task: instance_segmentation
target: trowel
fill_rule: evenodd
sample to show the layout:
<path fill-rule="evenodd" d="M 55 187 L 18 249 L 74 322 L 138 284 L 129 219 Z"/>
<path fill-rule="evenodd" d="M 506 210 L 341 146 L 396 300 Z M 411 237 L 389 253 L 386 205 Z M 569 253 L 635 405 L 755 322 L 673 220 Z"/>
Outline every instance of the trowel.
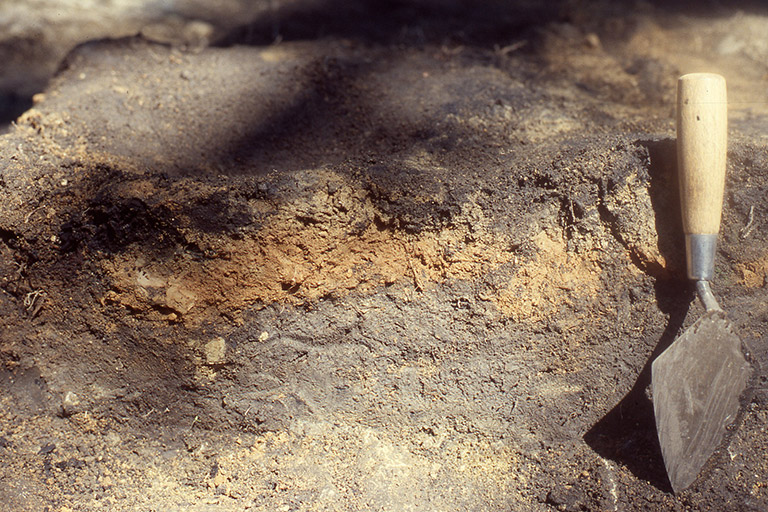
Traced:
<path fill-rule="evenodd" d="M 728 430 L 738 417 L 741 403 L 740 398 L 747 387 L 752 371 L 745 348 L 726 315 L 717 303 L 710 286 L 714 273 L 714 265 L 723 199 L 726 166 L 727 124 L 726 84 L 722 76 L 709 73 L 694 73 L 679 77 L 677 91 L 677 141 L 678 167 L 688 278 L 695 281 L 698 295 L 707 312 L 669 346 L 652 364 L 652 394 L 657 431 L 665 466 L 673 491 L 678 494 L 692 484 L 714 452 L 724 444 Z"/>

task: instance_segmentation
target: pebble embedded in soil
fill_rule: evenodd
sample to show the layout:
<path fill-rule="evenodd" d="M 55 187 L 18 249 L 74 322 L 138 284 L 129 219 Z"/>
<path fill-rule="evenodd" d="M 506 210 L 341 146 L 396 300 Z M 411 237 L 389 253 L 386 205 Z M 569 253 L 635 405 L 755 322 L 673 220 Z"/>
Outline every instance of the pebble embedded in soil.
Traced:
<path fill-rule="evenodd" d="M 68 417 L 83 411 L 83 405 L 81 400 L 79 396 L 75 393 L 71 391 L 67 391 L 63 396 L 61 405 L 62 411 L 63 416 Z"/>
<path fill-rule="evenodd" d="M 219 365 L 225 363 L 226 357 L 226 342 L 222 337 L 217 337 L 207 342 L 204 348 L 206 363 L 209 365 Z"/>
<path fill-rule="evenodd" d="M 579 487 L 573 486 L 559 486 L 548 493 L 546 500 L 547 503 L 553 505 L 557 510 L 565 512 L 573 512 L 585 510 L 586 501 L 583 492 Z"/>

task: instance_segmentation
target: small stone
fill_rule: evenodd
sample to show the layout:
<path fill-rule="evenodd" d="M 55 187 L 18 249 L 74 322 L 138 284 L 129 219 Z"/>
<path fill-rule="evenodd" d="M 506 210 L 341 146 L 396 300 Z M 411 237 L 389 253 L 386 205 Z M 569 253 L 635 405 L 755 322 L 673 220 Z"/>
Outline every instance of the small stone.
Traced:
<path fill-rule="evenodd" d="M 183 315 L 189 312 L 195 304 L 197 299 L 196 294 L 191 290 L 185 287 L 180 282 L 174 282 L 169 285 L 165 293 L 165 304 L 176 312 Z"/>
<path fill-rule="evenodd" d="M 729 34 L 718 43 L 715 48 L 716 53 L 725 56 L 737 54 L 743 50 L 745 46 L 744 40 L 733 34 Z"/>
<path fill-rule="evenodd" d="M 103 439 L 106 445 L 113 447 L 119 445 L 122 441 L 121 436 L 117 432 L 111 431 L 105 435 Z"/>
<path fill-rule="evenodd" d="M 67 391 L 62 400 L 62 412 L 63 416 L 68 417 L 72 415 L 82 411 L 82 406 L 81 401 L 77 394 L 71 391 Z"/>
<path fill-rule="evenodd" d="M 583 510 L 586 502 L 585 497 L 580 488 L 566 485 L 567 486 L 559 486 L 548 493 L 546 499 L 546 503 L 551 505 L 558 510 L 565 512 L 575 512 Z"/>
<path fill-rule="evenodd" d="M 588 47 L 594 49 L 600 48 L 601 44 L 600 40 L 598 35 L 594 33 L 588 33 L 585 37 L 585 42 Z"/>
<path fill-rule="evenodd" d="M 268 332 L 264 331 L 259 335 L 258 340 L 259 342 L 263 342 L 267 340 L 270 336 Z"/>
<path fill-rule="evenodd" d="M 161 453 L 161 457 L 165 460 L 171 460 L 175 458 L 179 455 L 179 450 L 175 449 L 168 449 L 170 450 L 166 450 Z"/>
<path fill-rule="evenodd" d="M 226 342 L 222 337 L 217 337 L 207 343 L 204 348 L 206 363 L 209 365 L 219 365 L 225 363 L 226 351 Z"/>
<path fill-rule="evenodd" d="M 52 443 L 47 443 L 40 448 L 38 453 L 42 455 L 47 455 L 51 453 L 56 449 L 56 445 Z"/>

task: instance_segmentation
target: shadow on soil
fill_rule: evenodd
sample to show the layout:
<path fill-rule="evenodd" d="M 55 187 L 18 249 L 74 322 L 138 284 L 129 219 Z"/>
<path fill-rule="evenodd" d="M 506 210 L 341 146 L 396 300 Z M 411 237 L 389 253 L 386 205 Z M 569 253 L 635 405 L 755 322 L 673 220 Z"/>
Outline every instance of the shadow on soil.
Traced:
<path fill-rule="evenodd" d="M 469 0 L 438 1 L 434 0 L 368 0 L 356 2 L 346 2 L 342 0 L 323 0 L 303 9 L 292 4 L 270 9 L 265 16 L 235 28 L 215 42 L 215 46 L 248 45 L 266 45 L 283 41 L 310 40 L 332 37 L 355 40 L 371 44 L 393 44 L 417 47 L 427 43 L 468 45 L 480 48 L 496 48 L 511 44 L 530 35 L 535 28 L 551 22 L 570 22 L 574 16 L 581 16 L 580 11 L 598 9 L 603 14 L 624 15 L 635 8 L 635 2 L 593 2 L 600 7 L 563 0 L 548 2 L 514 2 L 499 0 L 476 2 Z M 696 16 L 728 16 L 736 9 L 751 12 L 765 12 L 761 2 L 746 0 L 724 4 L 714 0 L 702 3 L 686 0 L 648 2 L 653 8 L 673 13 L 689 13 Z"/>
<path fill-rule="evenodd" d="M 507 44 L 524 30 L 560 18 L 563 0 L 539 5 L 523 2 L 490 1 L 478 5 L 473 2 L 459 1 L 437 2 L 417 2 L 402 0 L 348 2 L 337 0 L 325 0 L 308 9 L 301 9 L 291 5 L 272 10 L 267 16 L 237 28 L 217 42 L 220 47 L 236 44 L 263 45 L 281 41 L 290 41 L 331 37 L 350 39 L 370 43 L 418 46 L 429 42 L 467 44 L 491 48 L 496 44 Z"/>
<path fill-rule="evenodd" d="M 32 99 L 28 97 L 23 96 L 13 93 L 0 94 L 0 135 L 9 131 L 14 121 L 27 110 L 32 107 Z"/>
<path fill-rule="evenodd" d="M 617 405 L 587 432 L 584 438 L 585 442 L 601 456 L 626 466 L 637 478 L 648 481 L 653 485 L 666 492 L 671 492 L 671 487 L 668 481 L 657 436 L 652 402 L 647 393 L 651 382 L 651 364 L 674 340 L 682 327 L 688 312 L 689 306 L 695 295 L 693 287 L 681 281 L 657 281 L 656 294 L 660 309 L 669 315 L 669 321 L 658 343 L 640 373 L 633 387 Z"/>
<path fill-rule="evenodd" d="M 667 268 L 658 275 L 655 286 L 656 299 L 659 307 L 669 318 L 664 331 L 630 391 L 615 407 L 590 429 L 584 437 L 585 442 L 603 457 L 614 461 L 627 467 L 637 478 L 646 480 L 664 492 L 671 492 L 656 432 L 653 405 L 648 393 L 651 382 L 651 367 L 653 362 L 675 339 L 682 328 L 691 303 L 695 298 L 694 286 L 684 280 L 685 256 L 681 249 L 683 233 L 677 183 L 676 148 L 674 139 L 638 141 L 647 149 L 649 155 L 650 193 L 655 214 L 659 248 L 667 263 Z"/>

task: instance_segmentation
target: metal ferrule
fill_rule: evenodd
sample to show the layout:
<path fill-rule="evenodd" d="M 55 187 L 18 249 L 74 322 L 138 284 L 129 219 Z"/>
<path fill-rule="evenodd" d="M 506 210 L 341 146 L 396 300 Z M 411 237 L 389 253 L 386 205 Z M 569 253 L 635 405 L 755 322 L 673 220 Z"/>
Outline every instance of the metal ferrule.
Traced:
<path fill-rule="evenodd" d="M 722 311 L 711 289 L 709 281 L 696 281 L 698 295 L 706 310 L 707 311 Z"/>
<path fill-rule="evenodd" d="M 686 249 L 688 278 L 697 281 L 709 281 L 713 279 L 714 275 L 714 266 L 718 234 L 688 234 L 686 237 Z"/>

